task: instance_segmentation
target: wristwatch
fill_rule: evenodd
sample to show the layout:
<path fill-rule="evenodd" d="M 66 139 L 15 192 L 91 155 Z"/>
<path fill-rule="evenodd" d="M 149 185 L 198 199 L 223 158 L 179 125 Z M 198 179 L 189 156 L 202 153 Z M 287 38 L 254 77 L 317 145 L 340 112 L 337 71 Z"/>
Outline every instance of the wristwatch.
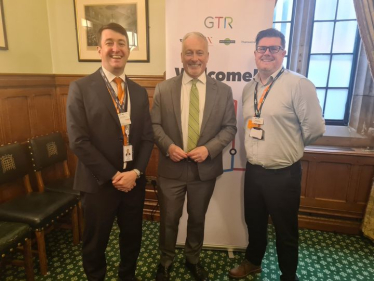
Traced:
<path fill-rule="evenodd" d="M 134 171 L 136 173 L 137 177 L 137 179 L 141 177 L 140 176 L 143 174 L 137 169 L 133 169 L 132 171 Z"/>

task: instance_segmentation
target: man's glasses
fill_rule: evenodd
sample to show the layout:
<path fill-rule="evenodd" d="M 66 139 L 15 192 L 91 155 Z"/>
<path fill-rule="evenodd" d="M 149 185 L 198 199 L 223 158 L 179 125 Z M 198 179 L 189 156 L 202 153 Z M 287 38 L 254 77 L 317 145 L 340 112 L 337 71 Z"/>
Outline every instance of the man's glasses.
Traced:
<path fill-rule="evenodd" d="M 280 46 L 257 46 L 256 49 L 257 52 L 260 53 L 266 53 L 267 49 L 269 49 L 269 52 L 272 54 L 278 53 L 281 49 L 282 50 L 284 49 Z"/>

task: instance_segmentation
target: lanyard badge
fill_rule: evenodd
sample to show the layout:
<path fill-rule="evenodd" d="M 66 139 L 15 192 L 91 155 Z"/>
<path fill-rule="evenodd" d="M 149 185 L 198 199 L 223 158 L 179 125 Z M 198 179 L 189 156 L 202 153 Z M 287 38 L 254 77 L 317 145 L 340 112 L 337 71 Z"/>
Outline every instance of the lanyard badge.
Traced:
<path fill-rule="evenodd" d="M 254 98 L 254 108 L 255 116 L 251 118 L 248 122 L 247 126 L 250 131 L 250 137 L 261 140 L 265 139 L 264 138 L 264 131 L 261 127 L 264 123 L 264 118 L 259 117 L 261 116 L 262 108 L 267 97 L 273 85 L 277 79 L 281 76 L 284 71 L 284 70 L 283 66 L 282 68 L 273 80 L 264 90 L 260 98 L 259 102 L 258 103 L 257 95 L 258 81 L 255 87 Z"/>
<path fill-rule="evenodd" d="M 264 130 L 260 128 L 256 127 L 253 127 L 250 131 L 250 137 L 260 140 L 262 140 L 264 137 Z"/>
<path fill-rule="evenodd" d="M 128 91 L 125 86 L 125 102 L 119 100 L 112 86 L 109 82 L 102 69 L 99 70 L 104 80 L 108 90 L 111 96 L 117 111 L 118 116 L 122 130 L 124 138 L 123 149 L 123 169 L 125 169 L 127 165 L 127 162 L 133 161 L 133 146 L 129 142 L 130 130 L 130 126 L 131 122 L 130 115 L 128 111 Z"/>

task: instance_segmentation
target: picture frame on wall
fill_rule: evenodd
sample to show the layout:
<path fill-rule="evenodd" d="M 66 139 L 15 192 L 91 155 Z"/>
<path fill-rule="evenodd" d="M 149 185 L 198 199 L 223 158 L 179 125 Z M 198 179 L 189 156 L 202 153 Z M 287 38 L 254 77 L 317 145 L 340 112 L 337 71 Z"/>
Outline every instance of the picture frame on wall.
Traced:
<path fill-rule="evenodd" d="M 75 8 L 76 29 L 78 53 L 78 60 L 81 62 L 91 62 L 101 61 L 97 49 L 98 44 L 97 39 L 97 33 L 101 26 L 114 22 L 123 26 L 127 31 L 129 39 L 130 54 L 128 62 L 149 62 L 149 46 L 148 13 L 148 0 L 74 0 Z"/>
<path fill-rule="evenodd" d="M 4 13 L 3 0 L 0 0 L 0 50 L 8 50 L 8 46 L 6 32 L 5 24 Z"/>

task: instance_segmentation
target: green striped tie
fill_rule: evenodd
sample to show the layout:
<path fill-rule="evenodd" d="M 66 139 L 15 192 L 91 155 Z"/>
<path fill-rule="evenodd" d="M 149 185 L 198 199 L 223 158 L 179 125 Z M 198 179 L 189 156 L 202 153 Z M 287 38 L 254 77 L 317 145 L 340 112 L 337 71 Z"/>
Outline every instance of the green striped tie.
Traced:
<path fill-rule="evenodd" d="M 200 135 L 199 118 L 199 95 L 198 90 L 196 84 L 198 80 L 197 79 L 193 79 L 192 81 L 192 85 L 190 95 L 189 111 L 188 130 L 188 139 L 187 148 L 189 152 L 195 148 L 196 148 L 198 140 Z"/>

